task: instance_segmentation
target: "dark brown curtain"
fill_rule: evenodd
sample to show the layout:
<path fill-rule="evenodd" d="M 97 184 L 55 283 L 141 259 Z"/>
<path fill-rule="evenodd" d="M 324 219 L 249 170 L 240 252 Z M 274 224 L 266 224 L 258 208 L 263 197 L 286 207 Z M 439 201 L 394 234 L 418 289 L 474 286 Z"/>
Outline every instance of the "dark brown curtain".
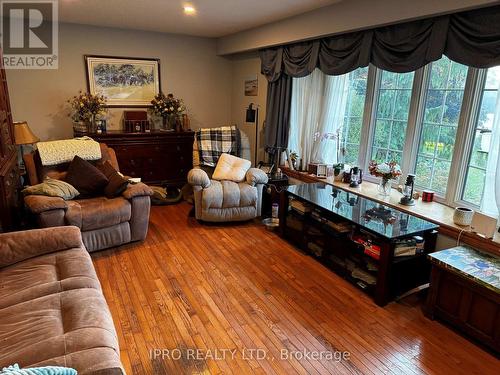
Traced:
<path fill-rule="evenodd" d="M 289 120 L 292 90 L 292 77 L 283 74 L 276 80 L 268 84 L 267 95 L 266 123 L 264 135 L 265 135 L 265 146 L 269 148 L 279 148 L 286 149 L 288 144 Z"/>
<path fill-rule="evenodd" d="M 289 119 L 292 82 L 291 77 L 304 77 L 318 68 L 326 74 L 333 75 L 341 75 L 372 63 L 382 69 L 400 73 L 414 71 L 433 61 L 440 59 L 444 54 L 453 60 L 469 66 L 482 68 L 500 65 L 500 5 L 475 10 L 356 32 L 288 45 L 260 50 L 261 71 L 269 81 L 267 97 L 267 107 L 265 136 L 266 146 L 286 148 L 288 141 Z"/>
<path fill-rule="evenodd" d="M 466 65 L 481 68 L 500 65 L 500 5 L 481 9 L 409 22 L 310 41 L 266 49 L 260 51 L 262 72 L 271 83 L 283 75 L 294 77 L 304 77 L 317 68 L 329 75 L 337 75 L 344 74 L 371 63 L 382 69 L 395 72 L 410 72 L 440 58 L 444 54 L 453 60 Z"/>
<path fill-rule="evenodd" d="M 498 65 L 500 64 L 500 6 L 495 6 L 456 14 L 450 17 L 450 22 L 447 35 L 446 45 L 444 53 L 451 59 L 462 64 L 479 68 L 486 68 Z"/>

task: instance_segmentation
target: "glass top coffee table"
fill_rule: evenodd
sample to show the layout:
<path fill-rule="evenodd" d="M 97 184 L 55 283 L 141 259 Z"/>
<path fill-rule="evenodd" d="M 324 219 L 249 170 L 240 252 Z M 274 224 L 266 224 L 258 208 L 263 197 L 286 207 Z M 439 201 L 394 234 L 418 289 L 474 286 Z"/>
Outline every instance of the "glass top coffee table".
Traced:
<path fill-rule="evenodd" d="M 321 183 L 312 183 L 310 184 L 304 184 L 288 186 L 287 191 L 291 196 L 299 198 L 315 206 L 320 207 L 338 215 L 349 221 L 354 223 L 375 234 L 380 235 L 388 239 L 396 239 L 419 233 L 425 231 L 438 228 L 438 225 L 431 222 L 361 196 L 357 194 L 340 189 L 333 186 Z"/>

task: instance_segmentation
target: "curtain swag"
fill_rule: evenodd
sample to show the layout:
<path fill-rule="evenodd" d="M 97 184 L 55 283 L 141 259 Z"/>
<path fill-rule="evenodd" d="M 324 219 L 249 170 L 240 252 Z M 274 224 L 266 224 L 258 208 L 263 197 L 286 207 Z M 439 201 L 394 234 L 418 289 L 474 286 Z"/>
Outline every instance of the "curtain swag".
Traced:
<path fill-rule="evenodd" d="M 433 61 L 440 59 L 443 54 L 455 61 L 472 67 L 485 68 L 500 64 L 500 5 L 480 9 L 372 29 L 260 50 L 261 71 L 271 83 L 277 81 L 282 74 L 292 77 L 305 77 L 317 68 L 329 75 L 340 75 L 368 65 L 370 63 L 382 69 L 400 73 L 413 71 Z"/>

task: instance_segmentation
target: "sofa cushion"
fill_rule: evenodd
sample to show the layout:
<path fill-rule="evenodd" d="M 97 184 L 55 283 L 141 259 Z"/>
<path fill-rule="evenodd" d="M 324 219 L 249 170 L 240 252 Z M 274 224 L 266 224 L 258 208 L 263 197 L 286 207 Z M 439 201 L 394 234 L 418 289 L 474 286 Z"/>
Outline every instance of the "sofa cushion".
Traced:
<path fill-rule="evenodd" d="M 74 186 L 80 193 L 81 197 L 85 197 L 94 196 L 103 192 L 104 187 L 108 184 L 108 180 L 102 172 L 89 162 L 77 156 L 76 155 L 69 166 L 65 177 L 65 181 Z"/>
<path fill-rule="evenodd" d="M 48 365 L 64 366 L 75 368 L 80 375 L 88 374 L 99 369 L 115 367 L 121 367 L 119 356 L 118 343 L 111 316 L 102 293 L 98 290 L 91 288 L 70 290 L 49 295 L 0 309 L 0 368 L 16 363 L 22 367 Z"/>
<path fill-rule="evenodd" d="M 103 197 L 95 197 L 97 198 L 81 199 L 68 202 L 68 207 L 66 212 L 65 219 L 68 225 L 74 225 L 78 227 L 83 231 L 86 231 L 108 227 L 129 221 L 131 217 L 131 206 L 129 201 L 121 197 L 110 199 Z"/>
<path fill-rule="evenodd" d="M 122 175 L 113 167 L 109 161 L 104 162 L 96 164 L 97 168 L 105 175 L 108 180 L 108 184 L 104 188 L 104 194 L 109 198 L 113 198 L 121 195 L 128 185 L 128 179 Z"/>
<path fill-rule="evenodd" d="M 0 309 L 47 295 L 67 290 L 82 288 L 92 288 L 100 290 L 100 285 L 88 253 L 83 248 L 75 248 L 48 254 L 29 259 L 0 269 Z"/>
<path fill-rule="evenodd" d="M 21 192 L 25 195 L 40 195 L 54 197 L 59 197 L 65 200 L 70 200 L 74 198 L 80 194 L 79 191 L 70 184 L 66 182 L 61 180 L 53 179 L 47 177 L 45 181 L 39 184 L 27 187 Z"/>
<path fill-rule="evenodd" d="M 237 207 L 256 206 L 258 197 L 257 188 L 242 182 L 238 183 L 230 181 L 218 181 L 212 180 L 211 185 L 203 190 L 203 194 L 202 207 L 204 210 L 212 208 L 230 208 Z"/>
<path fill-rule="evenodd" d="M 244 181 L 246 173 L 251 166 L 251 161 L 237 157 L 229 154 L 223 153 L 218 160 L 217 165 L 213 174 L 212 179 L 217 180 L 226 180 L 230 181 L 239 182 Z"/>

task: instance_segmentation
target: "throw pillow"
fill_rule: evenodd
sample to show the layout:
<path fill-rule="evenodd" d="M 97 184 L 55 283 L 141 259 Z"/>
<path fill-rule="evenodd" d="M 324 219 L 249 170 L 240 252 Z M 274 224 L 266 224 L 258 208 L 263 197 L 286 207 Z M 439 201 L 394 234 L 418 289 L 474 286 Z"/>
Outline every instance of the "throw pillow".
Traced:
<path fill-rule="evenodd" d="M 31 368 L 27 368 L 21 369 L 17 363 L 8 367 L 3 368 L 0 372 L 0 375 L 77 375 L 77 371 L 74 369 L 65 367 L 51 366 Z"/>
<path fill-rule="evenodd" d="M 244 181 L 246 173 L 251 166 L 251 161 L 237 157 L 229 154 L 223 153 L 220 157 L 217 163 L 215 170 L 213 174 L 212 179 L 217 180 L 227 180 L 236 182 L 240 182 Z"/>
<path fill-rule="evenodd" d="M 105 196 L 109 198 L 113 198 L 122 194 L 126 189 L 128 185 L 128 179 L 121 174 L 113 167 L 109 161 L 104 162 L 97 165 L 97 168 L 105 175 L 109 182 L 104 189 Z"/>
<path fill-rule="evenodd" d="M 80 194 L 78 190 L 74 186 L 64 181 L 50 178 L 46 178 L 46 180 L 42 183 L 25 188 L 22 192 L 25 195 L 42 195 L 54 197 L 59 197 L 65 200 L 70 200 L 74 198 Z"/>
<path fill-rule="evenodd" d="M 104 188 L 109 182 L 105 175 L 96 167 L 87 161 L 77 156 L 75 156 L 68 168 L 65 180 L 68 183 L 74 186 L 80 193 L 81 197 L 88 197 L 97 195 L 103 192 Z"/>

